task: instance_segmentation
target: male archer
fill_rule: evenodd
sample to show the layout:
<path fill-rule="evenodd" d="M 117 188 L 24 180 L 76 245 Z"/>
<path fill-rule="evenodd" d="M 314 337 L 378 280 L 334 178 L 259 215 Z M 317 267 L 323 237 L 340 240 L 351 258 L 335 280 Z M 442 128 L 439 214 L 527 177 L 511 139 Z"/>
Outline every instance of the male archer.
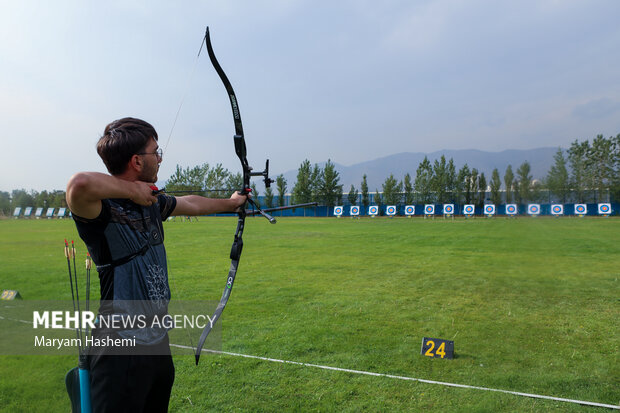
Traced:
<path fill-rule="evenodd" d="M 245 205 L 247 197 L 236 192 L 228 199 L 213 199 L 194 195 L 174 197 L 163 194 L 154 195 L 152 187 L 157 180 L 157 175 L 162 158 L 162 150 L 158 147 L 156 130 L 148 123 L 136 118 L 123 118 L 108 124 L 97 145 L 97 151 L 110 174 L 91 172 L 80 172 L 71 177 L 67 186 L 67 201 L 80 236 L 98 268 L 101 293 L 100 318 L 110 315 L 129 316 L 138 307 L 153 316 L 166 313 L 170 293 L 162 222 L 170 216 L 182 215 L 189 216 L 205 215 L 217 212 L 234 212 Z M 169 347 L 167 328 L 125 328 L 120 329 L 98 328 L 93 331 L 94 338 L 135 339 L 136 345 L 131 354 L 115 354 L 112 348 L 93 352 L 89 359 L 92 408 L 96 412 L 154 412 L 167 411 L 174 375 L 174 367 Z"/>

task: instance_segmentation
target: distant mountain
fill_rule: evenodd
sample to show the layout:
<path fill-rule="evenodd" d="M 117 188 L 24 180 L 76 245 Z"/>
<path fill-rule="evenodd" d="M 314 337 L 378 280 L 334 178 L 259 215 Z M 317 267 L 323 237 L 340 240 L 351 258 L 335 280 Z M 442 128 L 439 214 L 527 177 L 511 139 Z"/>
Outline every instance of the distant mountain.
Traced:
<path fill-rule="evenodd" d="M 448 161 L 453 158 L 457 171 L 465 164 L 484 173 L 488 183 L 489 182 L 494 168 L 497 168 L 503 181 L 504 174 L 507 167 L 510 163 L 515 174 L 517 169 L 525 160 L 531 164 L 531 173 L 534 179 L 544 179 L 553 163 L 553 157 L 558 148 L 547 147 L 527 150 L 506 150 L 499 152 L 490 152 L 478 150 L 445 150 L 429 153 L 415 153 L 405 152 L 348 166 L 335 163 L 336 169 L 340 175 L 340 182 L 343 186 L 343 191 L 348 192 L 352 183 L 359 191 L 363 175 L 366 174 L 370 193 L 376 190 L 381 191 L 382 184 L 391 173 L 397 180 L 402 181 L 408 172 L 414 181 L 418 166 L 426 155 L 432 163 L 444 155 Z M 292 192 L 297 176 L 297 170 L 292 170 L 284 173 L 288 186 L 287 192 Z M 325 162 L 318 164 L 323 167 Z"/>

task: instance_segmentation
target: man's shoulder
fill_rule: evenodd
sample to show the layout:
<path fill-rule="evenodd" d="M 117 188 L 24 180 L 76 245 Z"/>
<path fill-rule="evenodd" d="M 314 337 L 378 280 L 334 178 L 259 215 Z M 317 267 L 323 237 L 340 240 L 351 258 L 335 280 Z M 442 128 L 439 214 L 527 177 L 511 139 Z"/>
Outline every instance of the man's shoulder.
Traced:
<path fill-rule="evenodd" d="M 162 218 L 162 220 L 166 220 L 172 213 L 176 207 L 177 202 L 176 197 L 165 194 L 160 194 L 157 196 L 158 200 L 157 205 L 159 209 L 160 215 Z"/>
<path fill-rule="evenodd" d="M 128 216 L 131 210 L 137 212 L 143 207 L 141 207 L 128 199 L 116 199 L 108 198 L 101 200 L 101 213 L 95 218 L 85 218 L 75 214 L 72 214 L 73 218 L 76 223 L 95 225 L 99 225 L 106 224 L 110 221 L 112 217 L 119 216 Z"/>

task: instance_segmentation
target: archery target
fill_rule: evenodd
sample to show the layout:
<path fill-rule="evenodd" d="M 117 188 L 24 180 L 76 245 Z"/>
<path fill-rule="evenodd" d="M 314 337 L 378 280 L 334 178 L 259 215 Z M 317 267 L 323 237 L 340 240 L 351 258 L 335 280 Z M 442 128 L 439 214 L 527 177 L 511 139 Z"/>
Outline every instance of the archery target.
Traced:
<path fill-rule="evenodd" d="M 528 204 L 528 214 L 533 215 L 539 215 L 540 213 L 540 205 L 538 204 Z"/>
<path fill-rule="evenodd" d="M 454 214 L 454 205 L 452 204 L 444 204 L 443 207 L 443 213 L 446 215 L 450 215 Z"/>
<path fill-rule="evenodd" d="M 468 205 L 464 205 L 463 212 L 466 215 L 473 215 L 475 212 L 475 206 L 471 204 L 466 204 Z"/>
<path fill-rule="evenodd" d="M 611 214 L 611 204 L 609 203 L 599 203 L 598 206 L 598 213 L 602 215 L 607 215 Z"/>
<path fill-rule="evenodd" d="M 563 205 L 559 204 L 553 204 L 551 207 L 551 214 L 554 215 L 563 215 Z"/>
<path fill-rule="evenodd" d="M 350 214 L 351 216 L 355 216 L 359 215 L 359 212 L 360 210 L 358 206 L 351 206 L 350 210 Z"/>
<path fill-rule="evenodd" d="M 587 205 L 585 204 L 575 204 L 574 209 L 575 214 L 578 215 L 585 215 L 587 212 Z"/>
<path fill-rule="evenodd" d="M 377 215 L 378 213 L 378 206 L 374 205 L 369 207 L 368 212 L 369 215 Z"/>
<path fill-rule="evenodd" d="M 396 214 L 396 206 L 387 206 L 386 210 L 386 214 L 392 216 Z"/>
<path fill-rule="evenodd" d="M 516 204 L 507 204 L 506 206 L 506 210 L 505 210 L 507 215 L 516 215 L 518 210 Z"/>
<path fill-rule="evenodd" d="M 405 206 L 405 214 L 408 215 L 414 215 L 415 211 L 415 206 L 411 205 L 407 205 L 409 206 Z"/>
<path fill-rule="evenodd" d="M 494 204 L 488 204 L 484 205 L 484 214 L 487 215 L 495 215 L 495 213 L 496 209 Z"/>
<path fill-rule="evenodd" d="M 341 206 L 335 206 L 333 212 L 334 216 L 341 216 L 343 212 L 343 207 Z"/>
<path fill-rule="evenodd" d="M 433 204 L 426 204 L 424 208 L 424 211 L 426 215 L 433 215 L 435 212 L 435 205 Z"/>

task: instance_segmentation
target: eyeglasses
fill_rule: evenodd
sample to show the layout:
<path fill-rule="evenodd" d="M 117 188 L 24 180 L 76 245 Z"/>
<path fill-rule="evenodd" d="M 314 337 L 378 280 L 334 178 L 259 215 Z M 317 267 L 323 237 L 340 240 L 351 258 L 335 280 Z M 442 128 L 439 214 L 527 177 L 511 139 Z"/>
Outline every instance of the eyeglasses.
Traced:
<path fill-rule="evenodd" d="M 158 149 L 154 152 L 150 153 L 138 153 L 135 155 L 156 155 L 160 158 L 164 157 L 163 156 L 163 151 L 162 149 Z"/>

